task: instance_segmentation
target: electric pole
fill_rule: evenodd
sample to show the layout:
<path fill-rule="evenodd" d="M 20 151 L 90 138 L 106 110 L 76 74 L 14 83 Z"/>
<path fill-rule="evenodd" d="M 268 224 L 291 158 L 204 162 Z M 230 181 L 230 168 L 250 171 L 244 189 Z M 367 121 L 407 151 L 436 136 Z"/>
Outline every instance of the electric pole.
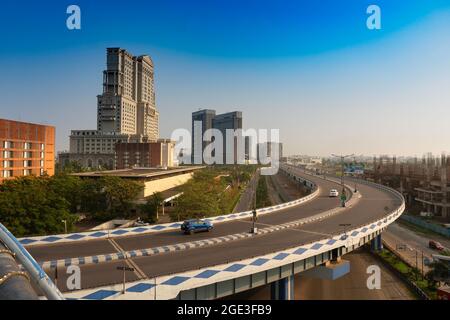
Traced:
<path fill-rule="evenodd" d="M 342 207 L 345 207 L 345 202 L 346 198 L 345 194 L 344 177 L 344 164 L 345 158 L 352 157 L 354 156 L 354 154 L 346 155 L 338 155 L 332 154 L 333 157 L 337 157 L 341 159 L 341 182 L 342 190 L 341 201 Z"/>

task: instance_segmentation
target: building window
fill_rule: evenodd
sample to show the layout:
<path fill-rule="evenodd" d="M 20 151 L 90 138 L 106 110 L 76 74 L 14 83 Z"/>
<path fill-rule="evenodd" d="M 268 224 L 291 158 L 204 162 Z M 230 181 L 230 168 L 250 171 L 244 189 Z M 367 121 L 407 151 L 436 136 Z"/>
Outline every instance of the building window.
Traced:
<path fill-rule="evenodd" d="M 13 171 L 11 170 L 4 170 L 3 173 L 3 177 L 5 178 L 12 177 L 13 175 Z"/>
<path fill-rule="evenodd" d="M 3 156 L 5 159 L 10 158 L 14 157 L 13 156 L 13 152 L 11 151 L 3 151 Z"/>
<path fill-rule="evenodd" d="M 40 162 L 40 167 L 44 167 L 44 162 L 42 159 Z"/>
<path fill-rule="evenodd" d="M 30 175 L 30 170 L 28 169 L 24 169 L 23 171 L 23 175 L 26 176 Z"/>
<path fill-rule="evenodd" d="M 24 152 L 23 153 L 23 158 L 31 158 L 32 157 L 32 153 L 30 151 L 26 151 Z"/>
<path fill-rule="evenodd" d="M 44 174 L 44 170 L 42 167 L 40 170 L 40 175 L 43 176 Z"/>
<path fill-rule="evenodd" d="M 3 144 L 3 148 L 12 148 L 14 147 L 14 143 L 11 141 L 4 141 Z"/>
<path fill-rule="evenodd" d="M 24 144 L 24 149 L 27 150 L 31 149 L 32 147 L 32 143 L 27 142 L 25 143 Z"/>
<path fill-rule="evenodd" d="M 41 150 L 44 150 L 45 149 L 45 145 L 43 144 L 41 144 L 40 148 L 41 146 Z"/>
<path fill-rule="evenodd" d="M 23 162 L 23 167 L 28 168 L 26 167 L 31 167 L 32 165 L 32 161 L 30 160 L 26 160 L 24 161 Z"/>
<path fill-rule="evenodd" d="M 40 157 L 43 158 L 44 158 L 44 152 L 40 152 Z"/>

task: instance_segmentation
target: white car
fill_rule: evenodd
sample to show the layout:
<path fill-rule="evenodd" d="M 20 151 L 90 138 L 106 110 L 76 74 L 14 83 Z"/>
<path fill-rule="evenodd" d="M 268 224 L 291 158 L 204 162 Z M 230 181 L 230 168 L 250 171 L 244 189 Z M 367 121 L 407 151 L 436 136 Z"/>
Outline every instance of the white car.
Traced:
<path fill-rule="evenodd" d="M 335 189 L 331 189 L 329 193 L 329 197 L 337 197 L 339 196 L 339 192 Z"/>

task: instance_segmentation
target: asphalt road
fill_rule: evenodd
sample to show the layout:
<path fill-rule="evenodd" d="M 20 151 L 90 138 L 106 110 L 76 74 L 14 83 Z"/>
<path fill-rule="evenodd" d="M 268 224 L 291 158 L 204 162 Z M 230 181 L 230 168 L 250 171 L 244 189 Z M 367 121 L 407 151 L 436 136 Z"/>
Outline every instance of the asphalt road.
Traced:
<path fill-rule="evenodd" d="M 133 263 L 148 278 L 191 270 L 261 255 L 329 237 L 333 233 L 339 233 L 382 217 L 399 205 L 400 201 L 390 193 L 365 185 L 360 185 L 359 190 L 363 197 L 357 204 L 339 214 L 321 221 L 294 228 L 218 245 L 145 257 L 133 258 Z M 289 209 L 282 213 L 278 213 L 259 218 L 259 223 L 261 227 L 271 224 L 277 224 L 307 216 L 335 207 L 339 200 L 328 198 L 328 190 L 336 184 L 326 181 L 318 180 L 318 184 L 322 187 L 320 197 L 304 205 Z M 121 275 L 116 270 L 117 265 L 122 262 L 115 262 L 95 265 L 82 266 L 82 288 L 96 287 L 121 282 Z M 248 230 L 251 222 L 239 221 L 222 224 L 223 228 L 227 229 L 228 233 Z M 117 241 L 122 247 L 139 245 L 141 249 L 148 246 L 141 241 L 124 238 Z M 201 237 L 216 236 L 221 228 L 217 228 L 212 234 L 199 234 L 194 237 Z M 173 238 L 185 241 L 186 237 L 173 232 Z M 168 232 L 151 236 L 152 241 L 167 234 L 172 234 Z M 62 291 L 67 291 L 63 281 L 59 281 L 58 285 Z M 63 279 L 65 272 L 64 268 L 59 273 Z M 350 222 L 351 226 L 339 226 Z M 137 245 L 132 241 L 138 241 Z"/>
<path fill-rule="evenodd" d="M 249 231 L 251 227 L 251 220 L 248 218 L 244 220 L 238 220 L 216 224 L 212 232 L 199 233 L 192 235 L 185 235 L 178 230 L 131 236 L 127 236 L 114 238 L 115 242 L 125 251 L 155 247 L 211 238 Z M 339 206 L 339 200 L 336 198 L 329 198 L 328 193 L 331 188 L 336 188 L 337 184 L 329 181 L 324 181 L 316 177 L 309 177 L 309 179 L 321 185 L 320 194 L 316 198 L 306 203 L 277 212 L 260 216 L 258 219 L 257 227 L 262 228 L 268 225 L 275 225 L 284 223 L 314 215 L 333 208 Z M 94 255 L 113 253 L 117 251 L 108 239 L 93 240 L 68 243 L 41 245 L 39 246 L 31 246 L 27 249 L 34 258 L 38 261 L 47 261 L 59 259 L 79 257 Z"/>
<path fill-rule="evenodd" d="M 294 282 L 294 296 L 295 300 L 407 300 L 416 299 L 407 286 L 382 264 L 381 264 L 368 252 L 360 249 L 345 256 L 346 260 L 350 261 L 350 273 L 336 280 L 328 280 L 308 278 L 300 274 L 296 275 Z M 228 297 L 226 299 L 251 300 L 270 300 L 270 285 L 260 287 Z M 371 265 L 379 265 L 381 273 L 381 289 L 368 289 L 366 284 L 368 276 L 366 268 Z"/>
<path fill-rule="evenodd" d="M 254 195 L 259 178 L 259 172 L 255 172 L 246 189 L 241 196 L 236 206 L 233 211 L 234 213 L 247 211 L 252 209 L 253 208 L 254 200 Z"/>
<path fill-rule="evenodd" d="M 416 266 L 416 257 L 417 259 L 417 266 L 420 270 L 422 267 L 422 252 L 424 258 L 432 259 L 432 254 L 442 254 L 439 251 L 429 248 L 428 244 L 431 239 L 440 242 L 446 249 L 450 248 L 450 240 L 437 235 L 430 235 L 418 233 L 411 230 L 399 223 L 395 222 L 389 226 L 383 234 L 383 240 L 407 261 L 413 266 Z M 429 269 L 424 263 L 424 272 L 426 273 Z"/>

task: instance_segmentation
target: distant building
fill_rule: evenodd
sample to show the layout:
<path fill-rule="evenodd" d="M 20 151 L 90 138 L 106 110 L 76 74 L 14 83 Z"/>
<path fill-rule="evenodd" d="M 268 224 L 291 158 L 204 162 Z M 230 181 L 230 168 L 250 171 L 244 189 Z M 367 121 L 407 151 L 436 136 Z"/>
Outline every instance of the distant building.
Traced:
<path fill-rule="evenodd" d="M 156 142 L 130 143 L 124 143 L 120 142 L 115 145 L 116 165 L 116 169 L 126 169 L 135 167 L 144 168 L 173 167 L 174 165 L 174 142 L 167 140 L 159 140 Z"/>
<path fill-rule="evenodd" d="M 268 141 L 270 142 L 265 142 L 257 144 L 257 156 L 259 161 L 261 161 L 261 157 L 272 157 L 272 150 L 273 150 L 278 153 L 278 157 L 279 161 L 283 156 L 283 144 L 279 142 L 274 142 Z"/>
<path fill-rule="evenodd" d="M 216 115 L 215 110 L 206 109 L 198 111 L 192 113 L 192 147 L 191 154 L 193 163 L 204 163 L 203 152 L 206 147 L 211 141 L 207 136 L 203 141 L 204 133 L 209 129 L 217 129 L 222 133 L 223 139 L 223 153 L 219 149 L 219 154 L 214 154 L 212 155 L 223 159 L 223 163 L 226 163 L 227 153 L 226 147 L 227 143 L 226 133 L 227 129 L 235 130 L 242 129 L 242 112 L 238 111 Z M 228 152 L 229 159 L 234 159 L 235 163 L 237 160 L 237 137 L 234 137 L 234 149 Z M 202 121 L 201 125 L 201 130 L 194 130 L 195 121 Z M 202 141 L 201 145 L 198 141 Z"/>
<path fill-rule="evenodd" d="M 55 127 L 51 126 L 0 119 L 0 184 L 3 180 L 16 177 L 32 175 L 41 176 L 45 174 L 50 175 L 54 175 L 55 167 Z"/>
<path fill-rule="evenodd" d="M 72 130 L 70 137 L 70 151 L 59 155 L 59 160 L 62 165 L 70 161 L 78 161 L 82 166 L 94 168 L 103 167 L 114 169 L 115 144 L 119 142 L 128 142 L 137 143 L 155 141 L 159 138 L 159 114 L 156 109 L 154 83 L 154 67 L 151 58 L 146 55 L 135 57 L 122 48 L 107 48 L 107 67 L 103 74 L 103 93 L 97 96 L 97 130 Z"/>
<path fill-rule="evenodd" d="M 216 110 L 203 109 L 192 113 L 192 126 L 191 161 L 193 163 L 203 163 L 203 152 L 206 146 L 211 142 L 210 140 L 204 141 L 203 138 L 206 131 L 213 128 L 213 120 L 216 115 Z M 193 127 L 198 124 L 200 127 L 196 129 Z"/>

